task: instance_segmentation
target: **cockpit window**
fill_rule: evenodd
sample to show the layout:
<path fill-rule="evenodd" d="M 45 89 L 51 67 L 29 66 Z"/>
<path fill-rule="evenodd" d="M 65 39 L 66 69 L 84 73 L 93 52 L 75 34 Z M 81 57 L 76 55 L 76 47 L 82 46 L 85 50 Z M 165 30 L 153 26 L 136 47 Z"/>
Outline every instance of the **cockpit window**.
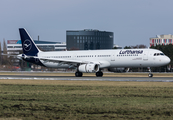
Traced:
<path fill-rule="evenodd" d="M 164 53 L 154 53 L 154 56 L 164 56 Z"/>
<path fill-rule="evenodd" d="M 164 56 L 164 53 L 161 53 L 159 54 Z"/>

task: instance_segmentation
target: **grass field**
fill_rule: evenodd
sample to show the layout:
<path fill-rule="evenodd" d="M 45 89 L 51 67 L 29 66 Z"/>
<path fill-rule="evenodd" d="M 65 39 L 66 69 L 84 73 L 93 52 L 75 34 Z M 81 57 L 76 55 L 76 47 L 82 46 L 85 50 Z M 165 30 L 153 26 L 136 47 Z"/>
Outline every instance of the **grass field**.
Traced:
<path fill-rule="evenodd" d="M 22 80 L 0 80 L 0 119 L 11 120 L 24 119 L 28 120 L 39 119 L 72 119 L 76 120 L 87 119 L 87 120 L 96 119 L 102 120 L 109 119 L 121 119 L 119 120 L 128 119 L 154 119 L 158 120 L 173 119 L 173 83 L 161 82 L 123 82 L 101 81 L 62 81 Z"/>

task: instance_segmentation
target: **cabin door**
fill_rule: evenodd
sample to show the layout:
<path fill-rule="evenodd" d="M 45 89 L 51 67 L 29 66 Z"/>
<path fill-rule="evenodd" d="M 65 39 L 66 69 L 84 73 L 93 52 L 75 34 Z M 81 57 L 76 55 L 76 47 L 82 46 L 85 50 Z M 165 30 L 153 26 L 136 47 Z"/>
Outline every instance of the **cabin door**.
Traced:
<path fill-rule="evenodd" d="M 113 52 L 111 55 L 111 61 L 115 61 L 115 54 Z"/>
<path fill-rule="evenodd" d="M 148 61 L 148 52 L 150 51 L 146 50 L 145 50 L 143 55 L 143 59 L 144 61 Z"/>
<path fill-rule="evenodd" d="M 76 60 L 77 56 L 76 54 L 73 54 L 73 59 Z"/>

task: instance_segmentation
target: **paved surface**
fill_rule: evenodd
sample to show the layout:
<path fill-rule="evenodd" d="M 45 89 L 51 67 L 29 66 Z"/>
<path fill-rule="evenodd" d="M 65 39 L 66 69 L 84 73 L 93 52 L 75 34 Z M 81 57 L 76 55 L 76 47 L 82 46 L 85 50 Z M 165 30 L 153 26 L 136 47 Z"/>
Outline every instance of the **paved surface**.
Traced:
<path fill-rule="evenodd" d="M 36 76 L 20 75 L 2 75 L 1 74 L 0 79 L 15 79 L 30 80 L 78 80 L 93 81 L 91 80 L 96 81 L 128 81 L 143 82 L 173 82 L 173 77 L 155 77 L 151 78 L 147 77 L 91 77 L 93 76 L 89 77 L 85 76 L 81 77 L 67 76 Z"/>

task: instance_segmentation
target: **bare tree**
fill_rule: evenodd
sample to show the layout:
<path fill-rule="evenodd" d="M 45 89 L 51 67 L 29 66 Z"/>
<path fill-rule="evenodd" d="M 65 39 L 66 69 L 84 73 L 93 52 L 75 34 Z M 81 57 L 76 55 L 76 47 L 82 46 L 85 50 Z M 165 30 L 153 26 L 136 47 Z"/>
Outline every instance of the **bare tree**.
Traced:
<path fill-rule="evenodd" d="M 139 47 L 137 48 L 147 48 L 147 46 L 142 44 L 137 46 Z"/>
<path fill-rule="evenodd" d="M 11 64 L 11 60 L 10 62 L 11 59 L 12 58 L 5 55 L 3 55 L 2 64 L 3 65 L 5 65 L 5 69 L 8 70 L 10 66 L 11 67 L 12 67 Z M 3 40 L 3 54 L 7 54 L 7 46 L 4 38 Z"/>
<path fill-rule="evenodd" d="M 6 43 L 4 38 L 3 41 L 3 54 L 8 54 L 7 53 L 7 48 Z M 2 59 L 2 64 L 5 65 L 7 64 L 7 57 L 8 56 L 4 55 Z"/>
<path fill-rule="evenodd" d="M 2 65 L 2 52 L 1 45 L 1 41 L 0 43 L 0 65 Z"/>
<path fill-rule="evenodd" d="M 147 48 L 146 45 L 140 44 L 141 45 L 131 46 L 132 50 L 133 49 L 146 48 Z"/>

